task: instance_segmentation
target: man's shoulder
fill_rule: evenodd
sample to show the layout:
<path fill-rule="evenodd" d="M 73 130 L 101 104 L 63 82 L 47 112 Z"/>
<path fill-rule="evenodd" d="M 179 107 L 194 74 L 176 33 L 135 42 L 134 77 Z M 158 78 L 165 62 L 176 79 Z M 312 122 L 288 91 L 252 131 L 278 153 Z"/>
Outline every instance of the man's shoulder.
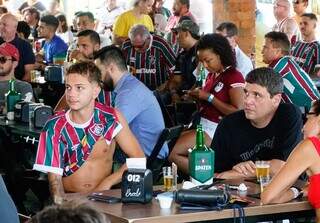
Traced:
<path fill-rule="evenodd" d="M 16 79 L 15 82 L 16 80 L 16 85 L 17 85 L 25 87 L 27 86 L 28 88 L 29 86 L 32 87 L 32 85 L 28 82 L 22 80 Z"/>
<path fill-rule="evenodd" d="M 164 38 L 158 35 L 153 35 L 153 39 L 152 44 L 153 47 L 161 49 L 166 48 L 170 48 L 169 45 Z"/>
<path fill-rule="evenodd" d="M 245 114 L 243 110 L 240 110 L 226 116 L 220 121 L 219 125 L 224 126 L 228 128 L 229 128 L 231 125 L 233 129 L 234 128 L 237 126 L 241 127 L 238 124 L 242 123 L 247 120 L 245 116 Z"/>
<path fill-rule="evenodd" d="M 95 110 L 97 110 L 103 117 L 107 117 L 114 116 L 116 117 L 116 110 L 110 106 L 103 104 L 99 102 L 96 102 L 95 105 Z"/>
<path fill-rule="evenodd" d="M 13 44 L 16 48 L 20 49 L 24 49 L 29 48 L 31 49 L 31 44 L 29 42 L 18 37 L 14 37 L 16 38 L 9 43 Z"/>
<path fill-rule="evenodd" d="M 45 125 L 44 130 L 48 130 L 50 129 L 56 133 L 59 133 L 55 131 L 57 131 L 62 129 L 65 125 L 67 121 L 66 118 L 66 113 L 65 111 L 61 111 L 56 113 L 50 118 L 49 118 Z"/>
<path fill-rule="evenodd" d="M 147 97 L 151 94 L 152 94 L 151 90 L 146 87 L 142 82 L 132 75 L 130 74 L 126 76 L 119 90 L 119 93 L 125 92 L 126 96 L 127 96 L 130 98 L 140 96 Z"/>
<path fill-rule="evenodd" d="M 300 108 L 295 105 L 291 103 L 280 103 L 274 117 L 277 117 L 277 121 L 278 121 L 280 125 L 282 125 L 284 120 L 288 121 L 290 120 L 294 120 L 301 119 L 301 112 Z"/>

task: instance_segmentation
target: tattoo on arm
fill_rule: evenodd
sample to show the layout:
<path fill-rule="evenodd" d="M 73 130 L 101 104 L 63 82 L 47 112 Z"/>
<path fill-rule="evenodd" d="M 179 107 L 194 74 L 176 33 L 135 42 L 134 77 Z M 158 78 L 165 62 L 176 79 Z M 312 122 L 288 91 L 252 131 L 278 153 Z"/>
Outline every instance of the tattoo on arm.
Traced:
<path fill-rule="evenodd" d="M 56 198 L 57 197 L 58 197 L 62 198 L 64 194 L 64 190 L 62 182 L 62 177 L 58 175 L 50 173 L 48 174 L 49 186 L 49 187 L 51 195 L 55 202 Z"/>

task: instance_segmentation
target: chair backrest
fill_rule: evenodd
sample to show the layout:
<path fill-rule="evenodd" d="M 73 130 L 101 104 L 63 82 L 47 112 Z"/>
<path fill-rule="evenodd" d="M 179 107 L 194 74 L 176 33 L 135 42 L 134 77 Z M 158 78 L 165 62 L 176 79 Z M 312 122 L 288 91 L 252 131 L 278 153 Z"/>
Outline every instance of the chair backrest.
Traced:
<path fill-rule="evenodd" d="M 182 102 L 177 102 L 175 105 L 175 110 L 176 120 L 177 124 L 182 124 L 186 125 L 190 123 L 191 122 L 193 118 L 193 114 L 198 111 L 197 105 L 195 101 L 180 101 Z"/>
<path fill-rule="evenodd" d="M 182 125 L 178 125 L 180 126 L 176 126 L 169 128 L 165 128 L 160 135 L 154 147 L 152 152 L 148 158 L 147 161 L 147 166 L 149 167 L 152 162 L 156 159 L 161 149 L 165 142 L 169 143 L 168 144 L 169 149 L 173 147 L 176 141 L 180 135 L 183 130 L 184 126 Z"/>
<path fill-rule="evenodd" d="M 166 107 L 165 103 L 163 101 L 162 97 L 159 92 L 160 91 L 155 90 L 154 92 L 153 90 L 153 93 L 156 98 L 161 109 L 165 124 L 166 127 L 170 127 L 175 126 L 175 122 L 173 118 L 170 114 L 167 108 Z"/>

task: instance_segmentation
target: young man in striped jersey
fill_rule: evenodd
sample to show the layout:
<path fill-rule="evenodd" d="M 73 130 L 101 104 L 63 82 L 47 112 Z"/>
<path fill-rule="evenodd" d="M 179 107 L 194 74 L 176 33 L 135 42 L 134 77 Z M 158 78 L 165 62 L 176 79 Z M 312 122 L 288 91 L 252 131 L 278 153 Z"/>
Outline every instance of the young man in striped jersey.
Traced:
<path fill-rule="evenodd" d="M 49 184 L 51 193 L 55 202 L 61 202 L 65 192 L 86 192 L 107 190 L 121 181 L 122 174 L 126 168 L 125 164 L 117 171 L 112 173 L 113 156 L 116 142 L 128 157 L 144 157 L 143 151 L 135 138 L 131 132 L 123 116 L 117 110 L 94 101 L 100 92 L 101 75 L 100 70 L 91 62 L 82 62 L 77 64 L 72 65 L 68 70 L 65 77 L 66 91 L 66 100 L 69 107 L 68 111 L 59 113 L 49 120 L 41 133 L 38 148 L 34 169 L 40 171 L 48 173 Z"/>
<path fill-rule="evenodd" d="M 143 25 L 134 25 L 130 30 L 129 35 L 129 39 L 124 42 L 122 46 L 122 50 L 126 58 L 126 62 L 130 69 L 131 73 L 135 76 L 141 81 L 151 90 L 159 89 L 163 89 L 167 81 L 172 74 L 175 67 L 176 59 L 175 55 L 171 48 L 165 40 L 159 36 L 150 34 L 147 28 Z"/>
<path fill-rule="evenodd" d="M 317 16 L 312 13 L 304 13 L 301 18 L 300 27 L 300 31 L 302 35 L 302 40 L 295 42 L 291 48 L 290 53 L 292 57 L 303 69 L 307 74 L 311 75 L 315 75 L 315 66 L 320 63 L 320 45 L 319 40 L 318 42 L 316 38 L 317 20 Z"/>
<path fill-rule="evenodd" d="M 290 43 L 285 33 L 272 31 L 265 35 L 265 42 L 262 51 L 263 61 L 267 64 L 283 77 L 284 83 L 284 90 L 282 96 L 283 101 L 292 103 L 298 106 L 307 107 L 305 108 L 310 109 L 312 101 L 320 98 L 320 95 L 315 85 L 312 81 L 308 74 L 289 56 Z"/>

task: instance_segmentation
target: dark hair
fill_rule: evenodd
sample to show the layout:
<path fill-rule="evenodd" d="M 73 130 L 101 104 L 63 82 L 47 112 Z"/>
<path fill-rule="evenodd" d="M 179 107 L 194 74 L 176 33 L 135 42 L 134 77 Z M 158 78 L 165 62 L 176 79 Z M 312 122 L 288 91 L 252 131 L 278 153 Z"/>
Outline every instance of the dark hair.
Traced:
<path fill-rule="evenodd" d="M 58 20 L 55 16 L 51 15 L 44 15 L 46 16 L 42 16 L 40 20 L 42 22 L 49 26 L 53 27 L 56 30 L 59 25 L 59 21 Z"/>
<path fill-rule="evenodd" d="M 36 20 L 40 20 L 40 12 L 34 7 L 28 7 L 24 9 L 23 8 L 22 14 L 25 14 L 23 13 L 28 12 L 32 14 L 33 14 L 37 15 L 35 16 Z"/>
<path fill-rule="evenodd" d="M 222 31 L 226 30 L 227 36 L 228 37 L 232 37 L 238 35 L 238 29 L 236 25 L 234 23 L 230 22 L 224 22 L 222 23 L 215 29 L 221 32 L 224 32 Z"/>
<path fill-rule="evenodd" d="M 313 111 L 317 116 L 320 115 L 320 100 L 316 100 L 314 101 L 313 101 L 312 105 Z"/>
<path fill-rule="evenodd" d="M 303 13 L 301 17 L 308 17 L 308 18 L 317 22 L 318 21 L 317 16 L 313 13 Z"/>
<path fill-rule="evenodd" d="M 190 6 L 190 0 L 179 0 L 179 1 L 182 5 L 186 5 L 189 10 Z"/>
<path fill-rule="evenodd" d="M 67 204 L 60 205 L 56 205 L 48 206 L 31 218 L 30 223 L 107 223 L 111 222 L 107 218 L 103 213 L 99 213 L 97 210 L 85 203 L 81 204 L 72 204 L 72 202 L 68 202 Z"/>
<path fill-rule="evenodd" d="M 283 91 L 283 80 L 281 76 L 281 75 L 276 72 L 271 68 L 265 67 L 260 67 L 262 68 L 257 68 L 251 71 L 247 74 L 246 79 L 245 79 L 247 83 L 261 85 L 259 86 L 265 87 L 271 96 L 272 97 L 277 94 L 281 94 Z"/>
<path fill-rule="evenodd" d="M 82 30 L 84 31 L 80 31 L 77 35 L 77 37 L 85 36 L 85 37 L 89 36 L 90 40 L 92 43 L 96 43 L 100 45 L 100 37 L 98 33 L 96 31 L 92 30 Z"/>
<path fill-rule="evenodd" d="M 23 33 L 25 39 L 29 39 L 28 38 L 30 35 L 31 31 L 30 27 L 27 22 L 23 21 L 18 21 L 17 29 L 17 33 Z"/>
<path fill-rule="evenodd" d="M 282 32 L 271 31 L 265 35 L 265 39 L 266 38 L 270 39 L 274 47 L 279 48 L 281 48 L 283 56 L 284 55 L 288 55 L 290 50 L 290 42 L 286 34 Z"/>
<path fill-rule="evenodd" d="M 8 13 L 8 11 L 7 7 L 3 6 L 5 5 L 0 5 L 0 14 Z"/>
<path fill-rule="evenodd" d="M 62 24 L 61 29 L 62 27 L 62 32 L 67 32 L 68 28 L 67 20 L 65 15 L 63 14 L 59 14 L 55 17 L 59 20 L 58 21 L 62 23 L 63 22 L 65 23 L 63 24 Z"/>
<path fill-rule="evenodd" d="M 88 11 L 84 12 L 80 11 L 80 12 L 75 13 L 75 15 L 77 18 L 87 16 L 88 17 L 90 21 L 94 22 L 95 18 L 94 20 L 94 16 L 93 13 L 92 13 Z"/>
<path fill-rule="evenodd" d="M 102 63 L 106 64 L 110 64 L 112 62 L 116 64 L 121 71 L 127 70 L 126 60 L 121 49 L 115 46 L 116 45 L 111 45 L 109 46 L 104 47 L 95 53 L 94 56 L 95 59 L 99 59 Z"/>
<path fill-rule="evenodd" d="M 95 82 L 99 84 L 100 86 L 101 80 L 101 73 L 99 69 L 93 62 L 89 61 L 84 61 L 86 62 L 81 62 L 73 64 L 67 69 L 66 76 L 67 76 L 72 73 L 75 73 L 79 74 L 83 76 L 87 76 L 90 83 Z"/>
<path fill-rule="evenodd" d="M 227 39 L 221 35 L 219 34 L 207 34 L 203 36 L 202 36 L 198 42 L 197 47 L 197 51 L 202 50 L 210 50 L 214 53 L 218 55 L 220 57 L 221 63 L 223 66 L 225 68 L 229 66 L 236 67 L 236 63 L 235 56 L 231 47 Z"/>

